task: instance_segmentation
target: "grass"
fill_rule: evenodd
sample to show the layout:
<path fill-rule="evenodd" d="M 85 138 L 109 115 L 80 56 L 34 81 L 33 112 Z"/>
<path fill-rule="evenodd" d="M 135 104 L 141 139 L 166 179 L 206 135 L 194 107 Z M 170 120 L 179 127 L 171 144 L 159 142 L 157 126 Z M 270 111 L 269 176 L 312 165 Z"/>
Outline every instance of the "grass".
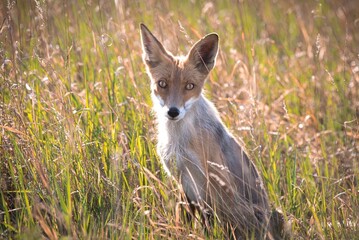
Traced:
<path fill-rule="evenodd" d="M 359 139 L 358 115 L 359 103 L 359 38 L 357 2 L 353 1 L 254 1 L 186 2 L 174 1 L 7 1 L 1 6 L 0 51 L 0 238 L 9 239 L 69 238 L 92 239 L 199 239 L 203 238 L 218 239 L 224 236 L 217 226 L 211 236 L 206 236 L 199 223 L 189 224 L 181 220 L 181 192 L 175 182 L 166 176 L 155 152 L 155 133 L 149 93 L 149 81 L 142 62 L 138 25 L 145 22 L 173 53 L 186 53 L 193 42 L 206 33 L 217 31 L 221 38 L 221 48 L 216 67 L 206 85 L 208 97 L 214 101 L 225 123 L 237 137 L 242 139 L 261 172 L 273 206 L 281 208 L 291 223 L 294 239 L 359 239 L 358 143 Z"/>

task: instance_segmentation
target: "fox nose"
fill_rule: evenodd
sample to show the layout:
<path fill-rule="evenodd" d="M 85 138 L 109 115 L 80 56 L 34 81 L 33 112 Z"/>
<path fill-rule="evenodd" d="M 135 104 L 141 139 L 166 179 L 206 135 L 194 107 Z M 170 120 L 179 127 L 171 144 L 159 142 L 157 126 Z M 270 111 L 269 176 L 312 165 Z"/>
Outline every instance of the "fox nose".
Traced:
<path fill-rule="evenodd" d="M 180 113 L 179 109 L 175 107 L 171 107 L 167 113 L 170 117 L 175 118 L 177 117 Z"/>

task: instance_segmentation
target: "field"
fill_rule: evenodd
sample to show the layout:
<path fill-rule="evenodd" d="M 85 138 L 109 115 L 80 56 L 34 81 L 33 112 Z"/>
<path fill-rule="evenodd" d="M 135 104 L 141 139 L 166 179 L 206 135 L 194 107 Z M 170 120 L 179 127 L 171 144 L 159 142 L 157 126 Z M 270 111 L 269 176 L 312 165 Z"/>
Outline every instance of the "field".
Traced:
<path fill-rule="evenodd" d="M 194 42 L 207 33 L 216 32 L 220 35 L 220 50 L 216 66 L 206 84 L 206 94 L 216 105 L 224 122 L 235 136 L 242 141 L 261 173 L 273 206 L 281 209 L 290 223 L 293 239 L 359 239 L 359 6 L 357 0 L 339 1 L 332 0 L 304 1 L 246 0 L 202 1 L 124 1 L 86 0 L 73 1 L 37 0 L 19 1 L 3 0 L 0 7 L 0 239 L 223 239 L 223 231 L 215 226 L 211 234 L 207 236 L 199 223 L 186 223 L 182 218 L 182 194 L 176 182 L 167 176 L 159 163 L 155 150 L 155 125 L 151 107 L 149 83 L 141 57 L 139 23 L 145 23 L 173 54 L 186 54 Z"/>

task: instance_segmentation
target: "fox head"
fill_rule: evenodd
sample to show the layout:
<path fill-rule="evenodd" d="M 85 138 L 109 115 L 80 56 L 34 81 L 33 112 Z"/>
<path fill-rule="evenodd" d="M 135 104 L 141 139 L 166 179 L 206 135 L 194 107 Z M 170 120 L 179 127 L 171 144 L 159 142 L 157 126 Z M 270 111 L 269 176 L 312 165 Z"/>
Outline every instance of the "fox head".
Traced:
<path fill-rule="evenodd" d="M 151 84 L 152 98 L 157 114 L 173 121 L 178 121 L 184 118 L 186 114 L 201 95 L 202 89 L 205 81 L 210 71 L 214 68 L 218 49 L 219 37 L 215 32 L 207 35 L 193 45 L 187 56 L 174 56 L 169 52 L 163 46 L 144 24 L 140 24 L 143 55 L 143 59 L 148 73 L 151 79 Z"/>

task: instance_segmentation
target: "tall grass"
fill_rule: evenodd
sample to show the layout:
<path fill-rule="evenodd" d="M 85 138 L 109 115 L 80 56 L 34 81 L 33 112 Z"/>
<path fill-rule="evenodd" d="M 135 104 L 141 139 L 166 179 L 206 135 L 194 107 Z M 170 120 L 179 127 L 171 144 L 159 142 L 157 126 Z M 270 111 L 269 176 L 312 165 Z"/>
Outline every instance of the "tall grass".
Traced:
<path fill-rule="evenodd" d="M 274 207 L 280 207 L 292 225 L 293 239 L 359 239 L 358 145 L 359 135 L 358 119 L 359 99 L 359 14 L 356 10 L 359 6 L 356 1 L 249 1 L 236 1 L 228 0 L 215 2 L 197 1 L 188 2 L 174 1 L 6 1 L 1 5 L 0 52 L 0 238 L 8 239 L 19 238 L 144 239 L 223 238 L 221 230 L 216 226 L 211 236 L 207 237 L 199 223 L 187 223 L 181 219 L 183 202 L 180 189 L 175 181 L 165 175 L 155 153 L 155 134 L 149 94 L 149 82 L 142 63 L 138 24 L 145 22 L 172 52 L 185 54 L 194 41 L 206 33 L 217 31 L 221 38 L 221 48 L 216 67 L 206 84 L 207 94 L 215 103 L 225 123 L 236 136 L 240 137 L 261 172 Z"/>

